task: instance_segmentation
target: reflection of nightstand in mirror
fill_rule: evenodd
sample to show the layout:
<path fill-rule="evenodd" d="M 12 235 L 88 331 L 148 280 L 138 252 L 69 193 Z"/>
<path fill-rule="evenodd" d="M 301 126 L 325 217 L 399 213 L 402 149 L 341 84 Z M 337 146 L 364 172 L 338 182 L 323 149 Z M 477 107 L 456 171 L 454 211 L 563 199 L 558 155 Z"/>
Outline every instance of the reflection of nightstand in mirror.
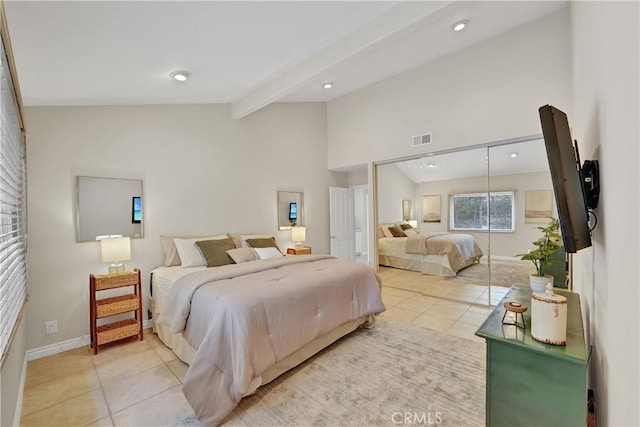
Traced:
<path fill-rule="evenodd" d="M 287 248 L 287 254 L 290 255 L 302 255 L 311 254 L 311 247 L 309 246 L 298 246 L 291 248 Z"/>

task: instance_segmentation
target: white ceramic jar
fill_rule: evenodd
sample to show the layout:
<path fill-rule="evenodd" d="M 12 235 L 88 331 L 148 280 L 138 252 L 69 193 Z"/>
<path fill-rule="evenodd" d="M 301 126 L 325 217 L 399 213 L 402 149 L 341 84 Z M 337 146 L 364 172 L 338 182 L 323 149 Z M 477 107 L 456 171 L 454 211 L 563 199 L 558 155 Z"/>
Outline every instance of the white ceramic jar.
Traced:
<path fill-rule="evenodd" d="M 552 285 L 548 284 L 545 292 L 533 293 L 531 303 L 531 334 L 534 339 L 541 342 L 557 345 L 566 345 L 567 307 L 567 301 L 566 297 L 554 293 Z"/>

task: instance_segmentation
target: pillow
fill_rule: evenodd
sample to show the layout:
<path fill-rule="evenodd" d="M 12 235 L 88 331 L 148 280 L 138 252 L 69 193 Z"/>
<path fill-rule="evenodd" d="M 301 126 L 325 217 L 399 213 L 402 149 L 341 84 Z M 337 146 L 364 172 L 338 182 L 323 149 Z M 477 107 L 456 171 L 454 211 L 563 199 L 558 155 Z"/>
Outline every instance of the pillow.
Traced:
<path fill-rule="evenodd" d="M 234 242 L 236 248 L 238 248 L 242 247 L 242 244 L 240 234 L 228 233 L 228 237 Z"/>
<path fill-rule="evenodd" d="M 250 261 L 258 260 L 259 258 L 257 252 L 252 248 L 234 248 L 236 249 L 227 250 L 226 252 L 233 260 L 237 264 Z"/>
<path fill-rule="evenodd" d="M 381 238 L 385 237 L 382 226 L 380 225 L 378 225 L 377 230 L 377 238 Z"/>
<path fill-rule="evenodd" d="M 266 247 L 264 248 L 256 248 L 254 249 L 260 259 L 262 260 L 266 259 L 282 257 L 284 255 L 275 247 Z"/>
<path fill-rule="evenodd" d="M 235 248 L 235 245 L 231 239 L 227 238 L 228 239 L 206 240 L 197 241 L 196 244 L 200 250 L 206 261 L 206 267 L 215 267 L 224 265 L 233 264 L 234 260 L 229 255 L 227 251 Z"/>
<path fill-rule="evenodd" d="M 399 225 L 394 225 L 387 228 L 389 229 L 389 230 L 393 236 L 394 237 L 406 237 L 406 235 L 402 229 Z"/>
<path fill-rule="evenodd" d="M 412 229 L 408 229 L 404 230 L 404 232 L 407 237 L 412 236 L 417 236 L 418 234 L 415 229 L 411 228 Z"/>
<path fill-rule="evenodd" d="M 164 262 L 164 266 L 177 266 L 181 265 L 181 260 L 176 247 L 174 240 L 175 238 L 203 240 L 210 240 L 223 239 L 229 237 L 226 235 L 218 235 L 216 236 L 185 236 L 181 237 L 171 236 L 160 236 L 161 242 L 163 249 L 165 261 Z"/>
<path fill-rule="evenodd" d="M 276 240 L 273 234 L 251 234 L 249 235 L 240 235 L 241 248 L 242 247 L 252 247 L 246 242 L 250 239 L 272 239 Z"/>
<path fill-rule="evenodd" d="M 401 223 L 400 226 L 402 230 L 412 229 L 413 228 L 410 224 L 406 223 Z"/>
<path fill-rule="evenodd" d="M 390 233 L 389 226 L 393 224 L 384 224 L 381 226 L 382 232 L 383 230 L 384 237 L 394 237 L 392 233 L 391 232 Z"/>
<path fill-rule="evenodd" d="M 246 242 L 248 243 L 250 247 L 255 248 L 264 248 L 273 247 L 277 249 L 278 249 L 278 247 L 273 236 L 269 238 L 255 238 L 247 239 Z"/>

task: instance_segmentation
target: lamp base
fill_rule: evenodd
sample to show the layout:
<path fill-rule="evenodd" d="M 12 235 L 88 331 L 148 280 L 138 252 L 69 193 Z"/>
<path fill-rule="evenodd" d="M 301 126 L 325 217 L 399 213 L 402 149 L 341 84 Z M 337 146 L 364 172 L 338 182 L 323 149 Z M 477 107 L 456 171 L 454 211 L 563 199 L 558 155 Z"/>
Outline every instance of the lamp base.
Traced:
<path fill-rule="evenodd" d="M 125 268 L 123 263 L 114 263 L 109 266 L 109 271 L 108 269 L 109 274 L 120 273 L 121 273 L 125 272 Z"/>
<path fill-rule="evenodd" d="M 302 246 L 302 242 L 295 242 L 296 249 L 297 248 L 303 247 Z"/>

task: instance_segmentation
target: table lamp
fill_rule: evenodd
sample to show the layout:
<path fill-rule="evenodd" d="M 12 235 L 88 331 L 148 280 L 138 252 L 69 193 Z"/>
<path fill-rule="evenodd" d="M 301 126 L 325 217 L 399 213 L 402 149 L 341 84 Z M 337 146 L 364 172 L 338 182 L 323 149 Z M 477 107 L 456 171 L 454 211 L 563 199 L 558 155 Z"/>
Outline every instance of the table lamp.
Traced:
<path fill-rule="evenodd" d="M 101 246 L 102 262 L 113 262 L 109 267 L 109 273 L 117 273 L 124 272 L 125 268 L 121 261 L 130 260 L 131 256 L 130 237 L 122 237 L 118 238 L 109 238 L 100 240 Z"/>
<path fill-rule="evenodd" d="M 298 226 L 296 227 L 292 227 L 292 241 L 294 241 L 296 246 L 297 247 L 301 246 L 303 241 L 305 241 L 306 237 L 306 228 L 302 226 Z"/>

